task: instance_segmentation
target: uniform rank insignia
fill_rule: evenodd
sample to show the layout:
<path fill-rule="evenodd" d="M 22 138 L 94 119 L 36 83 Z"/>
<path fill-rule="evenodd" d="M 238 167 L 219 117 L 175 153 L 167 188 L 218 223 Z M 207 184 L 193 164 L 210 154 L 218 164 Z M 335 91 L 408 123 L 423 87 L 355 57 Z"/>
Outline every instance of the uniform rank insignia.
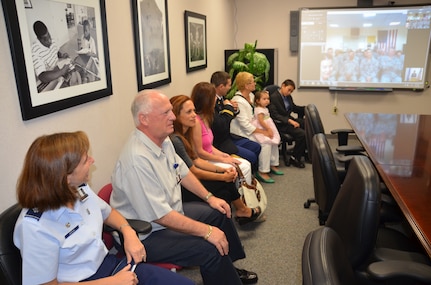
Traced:
<path fill-rule="evenodd" d="M 83 202 L 85 202 L 87 200 L 88 196 L 88 194 L 84 191 L 85 190 L 81 187 L 85 185 L 81 185 L 80 189 L 79 187 L 78 189 L 78 193 L 80 197 L 80 201 Z"/>
<path fill-rule="evenodd" d="M 38 221 L 39 221 L 43 213 L 43 212 L 38 211 L 37 208 L 32 208 L 34 209 L 29 209 L 25 215 L 25 217 L 33 218 L 37 220 Z"/>

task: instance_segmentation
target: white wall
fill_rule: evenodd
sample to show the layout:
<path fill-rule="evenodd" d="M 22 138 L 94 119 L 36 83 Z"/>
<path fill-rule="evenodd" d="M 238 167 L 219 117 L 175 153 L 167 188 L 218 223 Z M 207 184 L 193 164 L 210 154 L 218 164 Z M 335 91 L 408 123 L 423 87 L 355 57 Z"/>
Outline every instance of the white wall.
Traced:
<path fill-rule="evenodd" d="M 275 0 L 267 1 L 263 6 L 261 0 L 235 0 L 237 7 L 237 29 L 234 40 L 238 45 L 242 46 L 244 42 L 253 42 L 258 39 L 258 48 L 278 48 L 278 84 L 290 77 L 296 82 L 298 77 L 297 67 L 298 61 L 297 53 L 291 53 L 289 47 L 290 11 L 305 7 L 334 7 L 357 6 L 357 0 L 309 0 L 295 1 Z M 327 90 L 311 89 L 298 89 L 292 94 L 297 104 L 315 103 L 318 108 L 324 124 L 326 133 L 331 129 L 349 127 L 343 116 L 344 112 L 375 112 L 398 113 L 414 113 L 431 114 L 431 89 L 427 89 L 423 92 L 397 91 L 383 94 L 379 93 L 346 93 L 340 92 L 336 95 Z M 429 4 L 428 0 L 396 0 L 397 5 Z M 374 5 L 386 5 L 388 1 L 380 0 L 374 0 Z M 335 116 L 332 112 L 335 101 L 337 101 L 338 112 Z M 430 77 L 430 63 L 427 70 Z"/>
<path fill-rule="evenodd" d="M 137 92 L 137 86 L 130 1 L 106 0 L 106 10 L 113 91 L 113 95 L 108 97 L 28 121 L 22 121 L 10 52 L 2 5 L 0 9 L 0 156 L 0 172 L 2 176 L 0 180 L 0 212 L 15 202 L 15 187 L 17 178 L 20 172 L 25 154 L 32 141 L 38 136 L 55 132 L 82 130 L 88 133 L 92 147 L 91 151 L 96 161 L 91 176 L 91 185 L 96 192 L 105 184 L 109 182 L 112 169 L 123 143 L 133 128 L 133 124 L 129 109 L 132 99 Z M 177 1 L 168 1 L 168 6 L 172 83 L 161 88 L 168 96 L 183 94 L 189 95 L 194 84 L 201 81 L 208 81 L 213 71 L 224 69 L 224 49 L 232 47 L 232 0 L 187 0 Z M 184 9 L 207 15 L 208 51 L 208 69 L 186 74 L 184 34 Z"/>

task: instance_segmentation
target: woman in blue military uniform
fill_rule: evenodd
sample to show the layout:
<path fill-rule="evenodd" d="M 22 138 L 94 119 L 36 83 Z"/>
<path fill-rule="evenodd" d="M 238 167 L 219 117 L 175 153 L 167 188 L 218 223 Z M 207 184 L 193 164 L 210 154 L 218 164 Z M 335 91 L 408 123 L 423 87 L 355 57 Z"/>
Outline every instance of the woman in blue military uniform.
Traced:
<path fill-rule="evenodd" d="M 146 250 L 134 231 L 127 223 L 125 218 L 96 195 L 87 184 L 90 166 L 94 163 L 94 159 L 88 155 L 89 141 L 85 133 L 79 131 L 72 133 L 58 133 L 37 138 L 30 147 L 25 158 L 24 166 L 17 185 L 18 202 L 23 208 L 15 226 L 14 243 L 20 250 L 22 257 L 22 270 L 23 284 L 55 284 L 81 282 L 100 279 L 102 284 L 193 284 L 193 282 L 179 275 L 164 269 L 143 263 L 146 258 Z M 109 253 L 102 240 L 102 227 L 103 223 L 121 231 L 125 239 L 126 262 Z M 137 264 L 136 268 L 131 266 Z"/>

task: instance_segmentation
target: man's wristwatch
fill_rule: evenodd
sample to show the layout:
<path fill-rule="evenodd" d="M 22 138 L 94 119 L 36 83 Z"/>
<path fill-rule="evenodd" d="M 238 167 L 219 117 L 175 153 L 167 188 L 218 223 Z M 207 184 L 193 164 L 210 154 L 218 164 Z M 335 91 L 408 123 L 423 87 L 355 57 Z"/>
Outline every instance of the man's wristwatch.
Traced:
<path fill-rule="evenodd" d="M 205 196 L 204 200 L 205 198 L 205 201 L 208 201 L 209 198 L 213 196 L 214 196 L 211 192 L 207 192 L 209 193 Z"/>

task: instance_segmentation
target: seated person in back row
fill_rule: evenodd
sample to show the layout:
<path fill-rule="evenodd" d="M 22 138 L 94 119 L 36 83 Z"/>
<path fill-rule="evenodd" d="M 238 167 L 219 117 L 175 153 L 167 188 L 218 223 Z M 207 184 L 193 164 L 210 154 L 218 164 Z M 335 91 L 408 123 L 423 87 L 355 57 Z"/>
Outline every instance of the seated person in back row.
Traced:
<path fill-rule="evenodd" d="M 301 159 L 305 155 L 306 145 L 303 116 L 304 116 L 304 106 L 297 106 L 293 101 L 291 94 L 295 89 L 295 84 L 292 80 L 288 79 L 282 83 L 281 87 L 270 95 L 270 103 L 268 107 L 271 117 L 276 123 L 278 130 L 281 134 L 285 133 L 290 135 L 295 139 L 295 144 L 293 152 L 293 156 L 290 157 L 290 164 L 291 164 L 299 168 L 304 168 L 305 166 Z M 299 116 L 296 119 L 291 113 L 295 113 Z"/>
<path fill-rule="evenodd" d="M 35 73 L 38 80 L 43 83 L 48 83 L 54 80 L 61 78 L 60 83 L 65 82 L 60 86 L 62 87 L 81 84 L 81 77 L 79 73 L 73 69 L 74 67 L 67 53 L 61 53 L 55 41 L 53 41 L 49 32 L 45 24 L 40 21 L 36 21 L 33 25 L 33 29 L 38 39 L 32 44 L 32 57 Z M 44 89 L 38 90 L 40 93 Z"/>

